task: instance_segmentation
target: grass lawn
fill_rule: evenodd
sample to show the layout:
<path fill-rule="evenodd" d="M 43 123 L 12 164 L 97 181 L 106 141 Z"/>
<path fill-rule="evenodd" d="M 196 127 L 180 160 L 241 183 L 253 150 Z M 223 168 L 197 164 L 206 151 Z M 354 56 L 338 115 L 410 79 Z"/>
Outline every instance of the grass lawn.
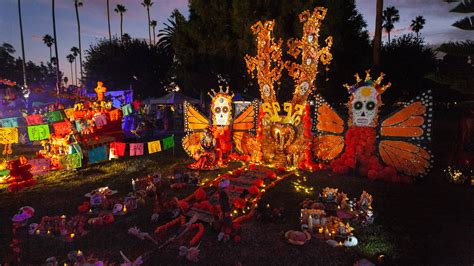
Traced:
<path fill-rule="evenodd" d="M 241 243 L 228 242 L 224 244 L 217 242 L 217 234 L 208 229 L 202 239 L 199 265 L 235 265 L 240 262 L 244 265 L 350 265 L 360 258 L 367 258 L 375 262 L 380 254 L 385 256 L 385 264 L 406 265 L 473 265 L 472 187 L 452 185 L 443 180 L 442 170 L 447 160 L 453 128 L 448 126 L 453 120 L 441 119 L 434 136 L 434 152 L 439 159 L 433 171 L 424 182 L 411 185 L 395 184 L 383 182 L 372 182 L 364 178 L 336 175 L 327 170 L 289 176 L 264 195 L 261 201 L 272 206 L 285 208 L 285 220 L 272 222 L 253 219 L 243 225 Z M 77 213 L 77 207 L 83 202 L 84 194 L 97 187 L 108 186 L 125 196 L 131 189 L 131 179 L 159 170 L 166 176 L 176 167 L 183 167 L 192 161 L 180 150 L 175 156 L 169 151 L 152 155 L 102 163 L 76 171 L 58 171 L 39 177 L 36 185 L 16 193 L 8 193 L 5 186 L 0 187 L 0 263 L 8 259 L 10 254 L 11 226 L 10 220 L 20 207 L 27 205 L 33 206 L 37 212 L 31 222 L 38 222 L 43 215 L 72 215 Z M 356 227 L 355 234 L 360 244 L 354 248 L 332 248 L 321 240 L 313 239 L 309 244 L 302 246 L 292 246 L 283 241 L 283 232 L 299 228 L 299 203 L 308 197 L 314 196 L 326 186 L 338 188 L 350 197 L 358 197 L 364 189 L 374 196 L 373 208 L 376 216 L 374 224 L 364 228 Z M 122 262 L 119 251 L 123 251 L 131 260 L 155 247 L 152 243 L 140 240 L 127 233 L 128 228 L 137 225 L 142 231 L 151 232 L 159 225 L 168 221 L 151 222 L 152 201 L 148 200 L 146 204 L 133 212 L 118 218 L 114 224 L 95 229 L 71 242 L 65 242 L 54 238 L 33 236 L 29 237 L 23 248 L 24 263 L 41 264 L 49 257 L 56 256 L 61 262 L 69 251 L 80 250 L 87 255 L 92 254 L 101 259 L 116 263 Z M 178 247 L 186 243 L 177 241 L 153 253 L 144 265 L 161 265 L 192 264 L 178 255 Z M 304 185 L 314 187 L 313 195 L 297 192 L 291 183 L 304 176 L 308 177 Z M 189 187 L 176 191 L 165 188 L 168 195 L 182 198 L 193 192 L 194 188 Z M 223 169 L 218 171 L 202 172 L 203 178 L 211 178 L 229 170 Z M 240 163 L 232 163 L 228 169 L 239 167 Z"/>

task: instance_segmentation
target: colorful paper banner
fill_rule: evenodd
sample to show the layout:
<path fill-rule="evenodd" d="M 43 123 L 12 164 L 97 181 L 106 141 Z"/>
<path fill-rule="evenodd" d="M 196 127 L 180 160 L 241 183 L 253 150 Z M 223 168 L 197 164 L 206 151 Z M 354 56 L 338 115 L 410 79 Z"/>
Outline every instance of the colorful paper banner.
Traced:
<path fill-rule="evenodd" d="M 17 117 L 13 117 L 11 118 L 6 118 L 0 119 L 0 123 L 3 128 L 11 128 L 18 127 L 18 119 Z"/>
<path fill-rule="evenodd" d="M 48 122 L 51 123 L 60 121 L 64 120 L 62 113 L 58 110 L 59 111 L 55 111 L 47 113 L 46 113 L 45 117 L 46 117 Z"/>
<path fill-rule="evenodd" d="M 110 118 L 110 121 L 115 121 L 120 119 L 120 114 L 121 116 L 120 109 L 115 109 L 113 110 L 108 113 Z"/>
<path fill-rule="evenodd" d="M 132 106 L 131 104 L 127 104 L 121 107 L 123 116 L 127 116 L 131 114 L 132 114 L 133 111 Z"/>
<path fill-rule="evenodd" d="M 35 125 L 42 124 L 43 122 L 43 116 L 40 114 L 34 114 L 32 115 L 26 116 L 26 120 L 28 125 Z"/>
<path fill-rule="evenodd" d="M 76 169 L 81 167 L 82 165 L 82 161 L 81 154 L 79 153 L 76 153 L 72 154 L 68 154 L 67 156 L 67 160 L 68 168 L 71 169 Z"/>
<path fill-rule="evenodd" d="M 156 141 L 148 142 L 148 150 L 149 154 L 155 153 L 161 151 L 161 144 L 159 140 Z"/>
<path fill-rule="evenodd" d="M 71 120 L 72 119 L 74 119 L 74 108 L 68 108 L 63 110 L 67 118 Z"/>
<path fill-rule="evenodd" d="M 139 156 L 144 154 L 144 143 L 131 143 L 130 145 L 129 143 L 130 149 L 130 156 Z"/>
<path fill-rule="evenodd" d="M 36 159 L 32 159 L 28 160 L 28 163 L 32 166 L 31 170 L 30 170 L 33 175 L 38 175 L 45 174 L 49 172 L 51 167 L 51 160 L 48 158 L 34 158 Z"/>
<path fill-rule="evenodd" d="M 49 139 L 50 133 L 49 127 L 47 124 L 45 124 L 41 125 L 27 126 L 28 136 L 30 140 L 31 141 L 36 141 L 40 140 Z"/>
<path fill-rule="evenodd" d="M 95 124 L 97 127 L 101 127 L 106 125 L 107 123 L 106 115 L 104 114 L 99 114 L 101 115 L 96 115 L 94 118 Z"/>
<path fill-rule="evenodd" d="M 126 143 L 117 142 L 113 142 L 110 144 L 110 148 L 111 150 L 114 149 L 114 154 L 118 156 L 123 156 L 125 155 Z"/>
<path fill-rule="evenodd" d="M 57 135 L 64 136 L 72 132 L 70 123 L 67 121 L 62 121 L 64 122 L 59 122 L 53 123 L 53 125 L 54 133 Z"/>
<path fill-rule="evenodd" d="M 18 128 L 0 128 L 0 144 L 9 144 L 18 143 Z"/>
<path fill-rule="evenodd" d="M 166 150 L 171 148 L 174 147 L 174 136 L 170 136 L 170 137 L 165 138 L 161 141 L 163 141 L 163 150 Z"/>
<path fill-rule="evenodd" d="M 97 163 L 102 161 L 107 160 L 107 151 L 105 146 L 102 146 L 95 148 L 88 151 L 88 160 L 89 164 Z"/>

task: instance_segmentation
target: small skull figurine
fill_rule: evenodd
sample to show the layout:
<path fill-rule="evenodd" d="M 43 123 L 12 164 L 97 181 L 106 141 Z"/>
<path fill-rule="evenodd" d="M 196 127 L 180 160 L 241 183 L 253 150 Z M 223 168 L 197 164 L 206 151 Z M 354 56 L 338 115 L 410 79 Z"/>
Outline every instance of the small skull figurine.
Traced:
<path fill-rule="evenodd" d="M 270 97 L 270 86 L 267 84 L 266 83 L 263 87 L 263 93 L 265 97 Z"/>
<path fill-rule="evenodd" d="M 309 83 L 306 81 L 305 81 L 301 83 L 299 93 L 301 96 L 305 95 L 309 88 Z"/>
<path fill-rule="evenodd" d="M 352 93 L 350 103 L 351 104 L 352 122 L 353 126 L 368 127 L 375 127 L 377 122 L 377 116 L 380 96 L 376 89 L 371 86 L 365 86 L 358 88 Z"/>

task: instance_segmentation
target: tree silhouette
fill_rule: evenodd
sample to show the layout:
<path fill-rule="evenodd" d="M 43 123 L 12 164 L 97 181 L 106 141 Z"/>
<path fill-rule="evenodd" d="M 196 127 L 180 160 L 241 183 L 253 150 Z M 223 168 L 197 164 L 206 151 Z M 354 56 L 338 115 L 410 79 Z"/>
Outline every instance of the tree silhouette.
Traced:
<path fill-rule="evenodd" d="M 79 7 L 82 7 L 83 5 L 82 1 L 78 0 L 74 0 L 74 3 L 76 16 L 78 31 L 78 36 L 79 54 L 80 69 L 81 83 L 83 79 L 82 62 L 82 57 L 81 38 L 80 22 L 79 15 Z"/>
<path fill-rule="evenodd" d="M 125 6 L 120 4 L 117 4 L 116 8 L 114 10 L 115 12 L 120 14 L 120 35 L 122 38 L 123 34 L 123 15 L 127 10 Z"/>
<path fill-rule="evenodd" d="M 151 28 L 152 26 L 153 36 L 153 44 L 155 44 L 156 43 L 155 38 L 156 34 L 155 29 L 157 25 L 157 21 L 156 20 L 152 20 L 150 23 Z"/>
<path fill-rule="evenodd" d="M 151 44 L 151 34 L 150 25 L 151 27 L 150 18 L 150 8 L 153 4 L 154 3 L 150 0 L 143 0 L 141 4 L 142 6 L 146 8 L 147 12 L 148 22 L 147 26 L 148 26 L 149 40 L 150 46 Z"/>
<path fill-rule="evenodd" d="M 77 57 L 79 53 L 79 48 L 78 48 L 74 46 L 70 49 L 70 50 L 72 54 L 74 57 L 74 70 L 75 76 L 70 78 L 73 78 L 75 86 L 76 84 L 77 86 Z"/>
<path fill-rule="evenodd" d="M 112 37 L 111 33 L 110 18 L 110 13 L 109 0 L 106 0 L 107 16 L 108 23 L 108 27 L 109 41 L 111 41 Z"/>
<path fill-rule="evenodd" d="M 66 57 L 68 61 L 70 64 L 71 75 L 71 79 L 74 79 L 73 73 L 73 69 L 72 64 L 75 60 L 75 56 L 71 54 L 68 54 Z"/>
<path fill-rule="evenodd" d="M 410 26 L 412 30 L 412 31 L 416 33 L 417 38 L 419 38 L 419 33 L 424 27 L 426 21 L 425 20 L 423 17 L 424 16 L 418 16 L 413 20 L 412 21 Z"/>
<path fill-rule="evenodd" d="M 18 0 L 18 7 L 19 19 L 20 31 L 21 41 L 22 59 L 23 77 L 23 85 L 26 89 L 27 85 L 26 71 L 25 52 L 24 45 L 23 28 L 22 19 L 21 6 L 21 2 L 22 1 Z"/>
<path fill-rule="evenodd" d="M 383 12 L 382 19 L 383 17 L 383 24 L 382 26 L 386 31 L 388 35 L 388 43 L 392 42 L 391 41 L 390 38 L 390 34 L 391 32 L 394 28 L 394 24 L 400 20 L 399 11 L 393 6 L 389 7 L 387 7 Z"/>
<path fill-rule="evenodd" d="M 53 37 L 51 35 L 47 34 L 45 35 L 44 35 L 42 39 L 45 45 L 49 48 L 50 56 L 49 55 L 50 60 L 48 61 L 51 61 L 52 55 L 52 45 L 53 45 L 55 41 Z"/>

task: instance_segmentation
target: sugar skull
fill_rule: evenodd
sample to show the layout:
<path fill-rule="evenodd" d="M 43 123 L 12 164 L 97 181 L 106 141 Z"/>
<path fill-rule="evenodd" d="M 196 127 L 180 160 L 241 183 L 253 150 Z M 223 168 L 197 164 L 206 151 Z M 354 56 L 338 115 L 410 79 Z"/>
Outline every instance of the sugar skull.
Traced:
<path fill-rule="evenodd" d="M 350 114 L 350 123 L 352 126 L 367 127 L 375 127 L 377 123 L 379 107 L 382 105 L 381 94 L 392 84 L 380 85 L 384 75 L 382 73 L 376 81 L 372 80 L 368 71 L 367 70 L 365 80 L 360 79 L 359 74 L 355 74 L 357 82 L 354 86 L 344 85 L 348 90 L 350 94 L 350 97 L 348 105 Z"/>
<path fill-rule="evenodd" d="M 351 96 L 352 122 L 353 126 L 359 126 L 364 127 L 368 126 L 373 127 L 376 125 L 376 116 L 378 111 L 379 101 L 379 95 L 375 88 L 371 86 L 364 86 L 358 88 Z"/>
<path fill-rule="evenodd" d="M 211 94 L 212 100 L 212 104 L 211 108 L 213 119 L 213 124 L 219 126 L 229 126 L 232 118 L 231 112 L 232 114 L 232 101 L 233 95 L 228 95 L 228 88 L 224 92 L 221 87 L 220 90 L 217 94 L 213 90 L 214 95 Z"/>

